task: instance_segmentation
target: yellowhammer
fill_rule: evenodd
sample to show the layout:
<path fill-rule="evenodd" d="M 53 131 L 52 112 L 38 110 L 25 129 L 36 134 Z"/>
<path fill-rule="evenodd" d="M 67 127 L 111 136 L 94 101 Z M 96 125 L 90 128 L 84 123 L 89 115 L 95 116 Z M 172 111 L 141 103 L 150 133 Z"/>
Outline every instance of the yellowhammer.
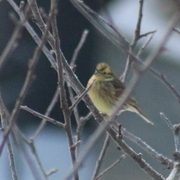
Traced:
<path fill-rule="evenodd" d="M 92 76 L 89 80 L 87 86 L 88 87 L 91 85 L 94 80 L 96 80 L 95 81 L 90 89 L 89 88 L 88 94 L 92 101 L 96 107 L 100 112 L 109 116 L 112 115 L 119 105 L 120 103 L 120 98 L 125 89 L 125 85 L 118 78 L 111 69 L 108 64 L 104 63 L 99 63 L 96 67 L 95 73 Z M 148 123 L 153 124 L 150 120 L 147 119 L 139 109 L 135 100 L 133 97 L 129 97 L 129 98 L 124 104 L 122 108 L 119 113 L 119 114 L 124 111 L 130 111 L 136 113 Z"/>

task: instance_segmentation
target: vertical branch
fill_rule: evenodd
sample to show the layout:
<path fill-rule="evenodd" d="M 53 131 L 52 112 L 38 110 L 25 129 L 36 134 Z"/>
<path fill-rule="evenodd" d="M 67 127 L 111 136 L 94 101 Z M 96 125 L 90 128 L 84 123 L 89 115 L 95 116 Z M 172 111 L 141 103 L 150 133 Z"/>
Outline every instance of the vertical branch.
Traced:
<path fill-rule="evenodd" d="M 97 160 L 95 168 L 92 179 L 90 180 L 94 180 L 95 178 L 95 176 L 96 178 L 98 174 L 104 158 L 106 152 L 109 145 L 110 139 L 110 138 L 109 134 L 106 134 L 106 138 L 105 138 L 103 146 L 100 154 L 98 159 Z"/>
<path fill-rule="evenodd" d="M 76 59 L 77 61 L 77 57 L 86 40 L 87 36 L 89 32 L 89 31 L 85 29 L 82 34 L 81 38 L 77 46 L 74 51 L 70 64 L 70 65 L 72 68 L 75 64 Z"/>
<path fill-rule="evenodd" d="M 175 150 L 178 154 L 179 152 L 179 156 L 178 158 L 180 161 L 180 137 L 179 139 L 180 131 L 180 124 L 175 124 L 173 127 L 175 139 L 174 142 L 175 140 Z"/>
<path fill-rule="evenodd" d="M 171 130 L 173 134 L 174 139 L 175 151 L 173 154 L 174 155 L 174 159 L 177 161 L 178 159 L 180 162 L 180 141 L 179 137 L 180 131 L 180 124 L 173 125 L 170 120 L 166 117 L 164 113 L 161 112 L 160 115 L 161 117 L 166 123 Z"/>
<path fill-rule="evenodd" d="M 128 74 L 132 61 L 130 53 L 131 55 L 133 50 L 133 49 L 136 45 L 138 40 L 140 39 L 140 35 L 141 23 L 143 14 L 142 13 L 144 0 L 139 0 L 139 12 L 138 19 L 135 31 L 134 39 L 129 48 L 130 55 L 129 53 L 128 56 L 125 67 L 123 74 L 121 78 L 122 82 L 125 82 L 127 74 Z"/>
<path fill-rule="evenodd" d="M 8 137 L 7 142 L 8 156 L 9 158 L 10 166 L 12 178 L 14 180 L 18 180 L 19 179 L 17 174 L 16 169 L 14 158 L 13 152 L 10 140 Z"/>
<path fill-rule="evenodd" d="M 139 8 L 138 21 L 137 21 L 135 33 L 133 43 L 132 45 L 134 45 L 132 46 L 136 45 L 137 41 L 139 40 L 140 36 L 141 32 L 140 34 L 141 28 L 141 21 L 142 23 L 143 12 L 142 14 L 143 8 L 144 0 L 139 0 Z"/>
<path fill-rule="evenodd" d="M 18 176 L 16 169 L 14 158 L 14 156 L 10 140 L 9 136 L 7 139 L 7 148 L 9 160 L 9 164 L 11 172 L 12 178 L 13 180 L 17 180 L 19 179 Z M 8 124 L 9 113 L 8 112 L 4 105 L 3 101 L 2 100 L 1 93 L 0 96 L 0 114 L 2 127 L 3 129 L 2 128 L 3 132 L 6 128 L 6 127 Z"/>
<path fill-rule="evenodd" d="M 52 21 L 52 29 L 54 37 L 55 42 L 54 43 L 55 52 L 56 56 L 57 64 L 58 84 L 60 97 L 60 102 L 61 108 L 63 112 L 65 123 L 64 129 L 65 129 L 67 136 L 70 150 L 72 162 L 74 165 L 76 161 L 76 157 L 75 148 L 72 148 L 74 144 L 73 141 L 72 133 L 72 129 L 70 117 L 71 114 L 69 109 L 68 107 L 66 94 L 64 86 L 64 82 L 63 65 L 62 55 L 60 52 L 61 47 L 60 46 L 60 39 L 58 33 L 57 22 L 56 18 L 57 12 L 57 1 L 55 0 L 51 0 L 51 8 L 54 9 L 54 15 Z M 80 179 L 79 178 L 78 172 L 75 172 L 74 175 L 74 179 L 76 180 Z"/>
<path fill-rule="evenodd" d="M 70 64 L 70 67 L 73 69 L 75 67 L 75 63 L 77 59 L 77 57 L 86 40 L 87 36 L 89 32 L 88 30 L 84 30 L 82 34 L 81 38 L 77 46 L 74 51 Z M 77 107 L 76 105 L 73 109 L 74 115 L 76 120 L 77 126 L 80 126 L 80 118 Z M 68 90 L 70 97 L 70 98 L 72 105 L 75 101 L 75 99 L 72 88 L 71 87 L 70 83 L 68 83 Z M 77 139 L 79 139 L 78 137 Z"/>

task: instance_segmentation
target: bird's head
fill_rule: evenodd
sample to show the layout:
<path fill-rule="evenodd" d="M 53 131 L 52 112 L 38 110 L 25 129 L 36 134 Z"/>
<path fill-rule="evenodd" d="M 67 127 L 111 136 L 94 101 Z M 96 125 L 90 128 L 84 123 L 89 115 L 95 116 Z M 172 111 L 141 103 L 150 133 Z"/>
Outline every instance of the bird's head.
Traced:
<path fill-rule="evenodd" d="M 96 69 L 94 75 L 97 81 L 111 81 L 113 80 L 115 76 L 112 70 L 108 64 L 104 63 L 99 63 L 96 67 Z"/>

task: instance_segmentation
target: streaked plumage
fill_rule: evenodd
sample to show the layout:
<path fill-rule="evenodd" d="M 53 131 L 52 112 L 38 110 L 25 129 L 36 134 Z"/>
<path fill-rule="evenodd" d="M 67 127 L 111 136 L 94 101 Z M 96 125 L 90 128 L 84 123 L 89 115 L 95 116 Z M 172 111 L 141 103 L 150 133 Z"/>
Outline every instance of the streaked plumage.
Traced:
<path fill-rule="evenodd" d="M 105 63 L 99 63 L 96 67 L 95 73 L 93 75 L 88 82 L 87 87 L 91 85 L 94 80 L 96 80 L 95 81 L 92 86 L 88 92 L 88 94 L 92 101 L 96 107 L 100 112 L 109 116 L 116 110 L 119 104 L 120 100 L 120 98 L 125 89 L 125 86 L 118 78 L 113 72 L 109 65 Z M 137 106 L 135 99 L 132 97 L 130 97 L 127 102 L 123 105 L 123 107 L 119 113 L 119 114 L 124 111 L 129 111 L 133 112 L 137 114 L 141 117 L 148 123 L 153 124 L 152 122 L 147 119 L 139 109 Z"/>

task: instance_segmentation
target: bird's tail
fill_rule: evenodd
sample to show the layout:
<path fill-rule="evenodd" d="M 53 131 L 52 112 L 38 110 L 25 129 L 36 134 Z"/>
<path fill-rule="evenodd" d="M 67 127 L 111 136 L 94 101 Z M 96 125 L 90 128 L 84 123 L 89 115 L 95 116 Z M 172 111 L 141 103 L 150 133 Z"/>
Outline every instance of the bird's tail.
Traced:
<path fill-rule="evenodd" d="M 152 125 L 154 125 L 154 123 L 148 119 L 146 117 L 144 114 L 138 107 L 135 100 L 133 99 L 135 98 L 131 98 L 128 105 L 127 110 L 135 113 L 138 115 L 144 120 L 148 123 Z"/>
<path fill-rule="evenodd" d="M 154 125 L 154 123 L 145 117 L 144 114 L 143 115 L 141 111 L 139 111 L 139 108 L 136 113 L 137 114 L 144 120 L 148 123 L 152 125 Z"/>

